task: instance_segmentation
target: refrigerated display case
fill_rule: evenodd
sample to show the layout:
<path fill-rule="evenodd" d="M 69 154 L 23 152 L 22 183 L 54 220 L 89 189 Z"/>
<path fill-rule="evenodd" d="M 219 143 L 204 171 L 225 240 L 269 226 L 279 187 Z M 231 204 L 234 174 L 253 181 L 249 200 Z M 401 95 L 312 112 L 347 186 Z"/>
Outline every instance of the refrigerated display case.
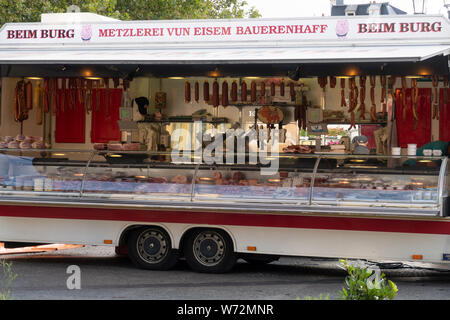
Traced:
<path fill-rule="evenodd" d="M 449 216 L 449 178 L 448 157 L 364 156 L 344 155 L 287 154 L 271 155 L 253 164 L 214 164 L 196 163 L 192 157 L 192 163 L 179 163 L 160 160 L 169 154 L 139 152 L 124 152 L 36 150 L 5 150 L 0 151 L 0 201 L 44 203 L 74 201 L 99 204 L 158 207 L 209 208 L 245 209 L 250 211 L 295 212 L 303 213 L 308 212 L 351 214 L 441 216 Z M 264 172 L 267 162 L 275 157 L 278 162 L 278 170 Z"/>

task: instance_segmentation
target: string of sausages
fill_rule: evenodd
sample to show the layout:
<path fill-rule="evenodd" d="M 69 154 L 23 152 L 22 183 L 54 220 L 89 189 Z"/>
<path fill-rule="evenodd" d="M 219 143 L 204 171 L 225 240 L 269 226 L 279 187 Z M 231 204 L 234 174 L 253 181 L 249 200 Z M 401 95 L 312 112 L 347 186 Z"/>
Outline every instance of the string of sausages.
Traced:
<path fill-rule="evenodd" d="M 375 93 L 376 78 L 377 77 L 372 75 L 370 76 L 369 77 L 371 89 L 370 87 L 370 93 L 371 105 L 370 114 L 372 121 L 376 121 L 377 120 L 376 115 Z"/>
<path fill-rule="evenodd" d="M 211 104 L 215 107 L 220 105 L 227 107 L 231 101 L 232 105 L 238 102 L 247 103 L 248 99 L 253 104 L 258 102 L 258 85 L 256 81 L 252 81 L 250 84 L 250 90 L 248 90 L 247 83 L 244 79 L 240 83 L 240 95 L 238 98 L 238 88 L 239 84 L 234 80 L 231 84 L 231 89 L 229 89 L 228 81 L 222 81 L 221 88 L 219 91 L 219 82 L 215 79 L 212 84 L 212 92 L 210 92 L 210 83 L 206 80 L 203 85 L 203 99 L 206 104 Z M 185 103 L 190 103 L 192 100 L 192 90 L 190 82 L 186 80 L 185 85 L 185 92 L 184 97 Z M 197 80 L 194 84 L 194 99 L 197 104 L 200 99 L 200 86 Z M 289 91 L 289 95 L 294 102 L 296 94 L 294 82 L 289 82 L 288 84 Z M 260 83 L 260 96 L 262 101 L 266 94 L 266 83 L 262 80 Z M 285 96 L 286 85 L 283 81 L 279 83 L 280 91 L 280 96 Z M 276 86 L 275 82 L 270 82 L 270 95 L 274 96 L 276 93 Z"/>
<path fill-rule="evenodd" d="M 411 90 L 412 106 L 413 124 L 413 128 L 416 129 L 418 124 L 417 107 L 418 94 L 417 79 L 413 78 L 415 79 L 411 79 Z"/>

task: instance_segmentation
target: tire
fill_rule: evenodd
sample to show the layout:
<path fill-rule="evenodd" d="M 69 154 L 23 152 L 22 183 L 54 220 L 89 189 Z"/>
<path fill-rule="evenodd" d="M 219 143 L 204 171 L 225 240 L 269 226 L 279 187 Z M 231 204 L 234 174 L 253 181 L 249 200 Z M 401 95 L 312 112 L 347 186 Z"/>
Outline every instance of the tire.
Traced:
<path fill-rule="evenodd" d="M 198 272 L 213 273 L 224 273 L 230 271 L 234 266 L 236 262 L 236 256 L 233 249 L 233 242 L 227 233 L 219 229 L 202 229 L 192 232 L 187 238 L 183 250 L 186 261 L 191 269 Z"/>
<path fill-rule="evenodd" d="M 163 229 L 156 227 L 144 227 L 136 230 L 131 234 L 128 240 L 128 254 L 131 260 L 137 267 L 150 270 L 169 270 L 177 263 L 177 257 L 172 249 L 170 237 Z"/>

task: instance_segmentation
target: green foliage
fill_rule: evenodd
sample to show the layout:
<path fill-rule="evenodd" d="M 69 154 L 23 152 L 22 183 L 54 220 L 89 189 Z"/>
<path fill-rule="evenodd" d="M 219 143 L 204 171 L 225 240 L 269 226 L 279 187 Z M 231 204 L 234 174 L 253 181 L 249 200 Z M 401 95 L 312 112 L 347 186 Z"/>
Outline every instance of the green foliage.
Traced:
<path fill-rule="evenodd" d="M 321 293 L 320 292 L 319 297 L 314 297 L 308 296 L 304 299 L 307 300 L 329 300 L 329 296 L 331 296 L 327 293 L 328 294 L 324 295 Z"/>
<path fill-rule="evenodd" d="M 146 20 L 169 19 L 201 19 L 206 18 L 210 19 L 221 18 L 255 18 L 261 16 L 255 7 L 248 8 L 247 2 L 243 0 L 136 0 L 40 0 L 0 0 L 0 25 L 9 22 L 39 22 L 41 13 L 60 13 L 65 12 L 70 5 L 75 5 L 79 6 L 82 12 L 91 12 L 106 16 L 123 20 Z"/>
<path fill-rule="evenodd" d="M 0 278 L 0 300 L 7 300 L 12 299 L 11 289 L 12 283 L 16 278 L 17 274 L 14 273 L 12 269 L 12 264 L 11 262 L 9 263 L 4 260 L 1 260 L 1 265 L 3 270 L 3 274 Z"/>
<path fill-rule="evenodd" d="M 377 277 L 372 269 L 371 271 L 366 267 L 355 266 L 347 263 L 346 259 L 340 261 L 342 267 L 349 273 L 345 280 L 346 287 L 342 288 L 339 298 L 343 300 L 383 300 L 388 299 L 392 300 L 397 295 L 398 289 L 396 285 L 390 280 L 386 281 L 384 273 Z"/>

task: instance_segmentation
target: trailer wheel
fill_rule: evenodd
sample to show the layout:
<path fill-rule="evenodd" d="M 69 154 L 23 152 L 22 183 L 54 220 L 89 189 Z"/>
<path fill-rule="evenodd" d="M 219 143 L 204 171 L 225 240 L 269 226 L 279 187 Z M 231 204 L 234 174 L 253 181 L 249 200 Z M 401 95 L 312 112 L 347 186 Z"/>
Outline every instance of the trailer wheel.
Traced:
<path fill-rule="evenodd" d="M 216 273 L 222 273 L 230 271 L 236 263 L 236 257 L 233 249 L 233 245 L 232 241 L 226 232 L 218 229 L 202 229 L 193 232 L 188 236 L 184 245 L 184 254 L 186 261 L 191 269 L 199 272 Z"/>
<path fill-rule="evenodd" d="M 154 227 L 144 227 L 136 230 L 131 234 L 128 240 L 128 253 L 131 260 L 136 266 L 144 269 L 155 270 L 167 270 L 173 267 L 177 261 L 177 258 L 172 249 L 170 237 L 165 231 L 160 228 Z"/>

